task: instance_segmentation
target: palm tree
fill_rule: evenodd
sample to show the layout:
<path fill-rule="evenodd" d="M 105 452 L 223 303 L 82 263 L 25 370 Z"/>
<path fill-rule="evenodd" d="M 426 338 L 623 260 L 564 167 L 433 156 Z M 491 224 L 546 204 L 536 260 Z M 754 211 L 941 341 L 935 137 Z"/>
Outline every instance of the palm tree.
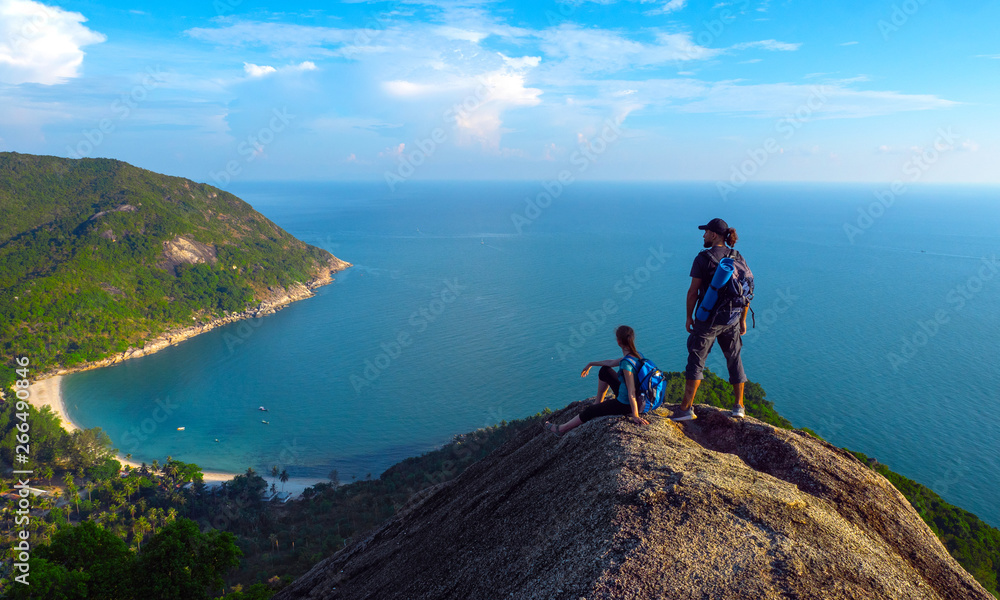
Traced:
<path fill-rule="evenodd" d="M 287 470 L 283 469 L 280 474 L 280 480 L 282 483 L 282 493 L 284 485 L 289 479 L 290 478 L 287 472 Z"/>
<path fill-rule="evenodd" d="M 176 464 L 172 461 L 167 464 L 165 469 L 165 473 L 171 478 L 171 484 L 175 482 L 179 470 Z"/>
<path fill-rule="evenodd" d="M 130 503 L 132 500 L 132 496 L 139 488 L 139 482 L 131 478 L 127 478 L 126 480 L 122 482 L 122 492 L 123 490 Z"/>
<path fill-rule="evenodd" d="M 337 469 L 332 469 L 328 475 L 328 478 L 331 482 L 334 487 L 339 486 L 339 474 Z"/>
<path fill-rule="evenodd" d="M 64 481 L 66 485 L 66 489 L 68 497 L 71 502 L 75 500 L 77 509 L 77 514 L 79 517 L 79 498 L 78 489 L 75 485 L 73 475 L 67 472 L 64 477 Z"/>
<path fill-rule="evenodd" d="M 276 480 L 279 474 L 279 470 L 277 466 L 272 466 L 271 471 L 272 478 L 275 479 L 273 480 L 272 484 L 276 482 L 274 480 Z"/>
<path fill-rule="evenodd" d="M 133 522 L 133 530 L 137 544 L 137 546 L 141 548 L 141 542 L 145 533 L 151 529 L 151 527 L 148 521 L 144 516 L 141 516 Z"/>

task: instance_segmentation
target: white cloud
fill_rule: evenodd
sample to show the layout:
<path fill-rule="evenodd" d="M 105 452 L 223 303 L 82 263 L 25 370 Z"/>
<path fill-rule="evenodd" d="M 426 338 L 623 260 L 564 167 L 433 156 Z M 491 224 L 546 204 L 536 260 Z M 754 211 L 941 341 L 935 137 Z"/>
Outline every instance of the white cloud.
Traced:
<path fill-rule="evenodd" d="M 667 14 L 681 10 L 686 6 L 688 0 L 670 0 L 659 8 L 648 11 L 644 14 L 650 15 Z"/>
<path fill-rule="evenodd" d="M 237 47 L 260 46 L 270 47 L 285 55 L 307 54 L 318 55 L 334 55 L 333 51 L 325 47 L 352 44 L 364 30 L 344 29 L 269 22 L 237 21 L 218 27 L 189 29 L 185 33 L 192 38 L 216 45 Z M 368 32 L 367 36 L 372 37 L 372 32 Z"/>
<path fill-rule="evenodd" d="M 244 62 L 244 70 L 250 78 L 258 78 L 280 72 L 313 71 L 317 70 L 317 66 L 312 61 L 304 61 L 304 62 L 277 68 L 267 65 L 258 65 L 251 63 Z"/>
<path fill-rule="evenodd" d="M 562 68 L 577 72 L 613 72 L 635 67 L 658 65 L 673 61 L 685 61 L 712 58 L 723 51 L 701 46 L 693 42 L 690 34 L 657 32 L 653 43 L 635 41 L 613 31 L 593 28 L 586 29 L 570 24 L 564 24 L 559 27 L 545 30 L 536 34 L 541 40 L 542 50 L 551 57 L 562 59 Z"/>
<path fill-rule="evenodd" d="M 460 145 L 469 145 L 477 142 L 485 149 L 499 152 L 501 135 L 504 134 L 502 116 L 506 111 L 514 108 L 540 105 L 542 90 L 525 86 L 525 76 L 523 72 L 504 68 L 484 75 L 478 79 L 478 84 L 454 114 L 454 124 L 458 134 L 456 142 Z"/>
<path fill-rule="evenodd" d="M 505 64 L 515 69 L 521 69 L 531 67 L 537 67 L 540 63 L 541 57 L 526 56 L 519 58 L 514 58 L 508 57 L 501 53 L 499 53 Z"/>
<path fill-rule="evenodd" d="M 849 41 L 847 42 L 841 43 L 838 45 L 843 46 L 848 46 L 860 44 L 859 43 L 858 41 Z"/>
<path fill-rule="evenodd" d="M 34 83 L 49 85 L 62 83 L 69 79 L 78 77 L 84 56 L 83 46 L 104 42 L 106 37 L 85 27 L 86 18 L 80 13 L 66 11 L 58 7 L 49 6 L 30 0 L 0 0 L 0 82 L 11 84 Z"/>
<path fill-rule="evenodd" d="M 893 91 L 879 91 L 857 90 L 838 84 L 820 85 L 805 85 L 782 83 L 772 84 L 741 85 L 734 82 L 718 82 L 709 84 L 702 98 L 680 107 L 685 112 L 744 114 L 770 118 L 794 115 L 799 109 L 811 119 L 857 118 L 913 111 L 952 108 L 960 103 L 924 94 L 904 94 Z"/>
<path fill-rule="evenodd" d="M 488 37 L 489 33 L 480 31 L 475 31 L 449 26 L 441 26 L 434 28 L 434 33 L 447 39 L 466 41 L 477 44 L 483 39 Z"/>
<path fill-rule="evenodd" d="M 406 98 L 410 98 L 440 93 L 447 90 L 437 85 L 419 83 L 403 80 L 386 81 L 382 85 L 383 89 L 391 95 Z"/>
<path fill-rule="evenodd" d="M 244 71 L 251 77 L 262 77 L 276 72 L 278 70 L 271 66 L 260 66 L 255 64 L 244 62 Z"/>
<path fill-rule="evenodd" d="M 756 41 L 735 44 L 730 48 L 738 50 L 753 48 L 759 48 L 770 51 L 796 51 L 801 47 L 802 43 L 790 43 L 782 42 L 772 39 Z"/>
<path fill-rule="evenodd" d="M 378 156 L 384 158 L 396 158 L 402 155 L 405 150 L 405 143 L 399 143 L 398 146 L 386 148 L 384 151 L 380 152 Z"/>

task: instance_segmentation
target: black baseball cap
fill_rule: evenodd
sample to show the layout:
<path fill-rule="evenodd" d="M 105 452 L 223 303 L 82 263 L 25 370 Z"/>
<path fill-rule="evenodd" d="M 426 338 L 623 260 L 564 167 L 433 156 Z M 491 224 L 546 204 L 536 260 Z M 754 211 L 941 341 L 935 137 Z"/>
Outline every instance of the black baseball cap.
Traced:
<path fill-rule="evenodd" d="M 725 221 L 719 218 L 711 219 L 708 224 L 697 227 L 700 230 L 706 230 L 714 232 L 721 235 L 725 235 L 729 227 Z"/>

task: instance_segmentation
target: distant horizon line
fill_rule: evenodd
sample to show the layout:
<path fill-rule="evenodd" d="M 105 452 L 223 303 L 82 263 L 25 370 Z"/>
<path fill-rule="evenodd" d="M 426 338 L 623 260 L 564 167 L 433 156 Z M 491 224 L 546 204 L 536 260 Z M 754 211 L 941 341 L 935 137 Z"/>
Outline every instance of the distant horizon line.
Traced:
<path fill-rule="evenodd" d="M 385 182 L 377 179 L 247 179 L 231 182 L 236 186 L 251 184 L 276 184 L 299 183 L 373 185 L 386 186 Z M 785 180 L 762 180 L 745 183 L 742 187 L 762 185 L 807 185 L 852 186 L 890 186 L 894 180 L 866 181 Z M 574 184 L 638 184 L 659 185 L 668 184 L 713 185 L 720 181 L 712 179 L 699 180 L 645 179 L 586 179 L 574 181 Z M 478 183 L 501 184 L 537 184 L 549 180 L 545 179 L 476 179 L 442 178 L 440 179 L 423 179 L 416 181 L 407 181 L 406 185 L 451 183 L 468 184 Z M 907 188 L 960 186 L 965 187 L 993 187 L 1000 188 L 1000 182 L 905 182 Z M 207 182 L 201 182 L 222 189 L 226 188 Z"/>
<path fill-rule="evenodd" d="M 225 190 L 231 184 L 238 186 L 245 184 L 312 183 L 318 184 L 387 185 L 381 176 L 360 179 L 320 179 L 316 178 L 252 179 L 238 179 L 221 186 L 214 182 L 156 170 L 133 163 L 121 158 L 96 156 L 76 158 L 49 154 L 38 154 L 8 149 L 0 149 L 0 154 L 19 154 L 68 160 L 113 160 L 123 162 L 137 168 L 172 177 L 177 177 Z M 954 187 L 971 187 L 1000 188 L 1000 182 L 963 181 L 959 182 L 937 182 L 903 181 L 897 178 L 890 180 L 859 180 L 855 181 L 766 179 L 748 180 L 740 184 L 739 188 L 767 185 L 864 186 L 889 186 L 898 181 L 908 188 Z M 668 184 L 707 185 L 729 185 L 728 179 L 575 179 L 572 183 L 607 184 L 637 184 L 660 185 Z M 549 178 L 528 178 L 522 179 L 500 178 L 439 178 L 427 177 L 416 180 L 407 180 L 404 185 L 453 183 L 470 184 L 474 183 L 495 184 L 538 184 L 558 178 L 554 176 Z"/>

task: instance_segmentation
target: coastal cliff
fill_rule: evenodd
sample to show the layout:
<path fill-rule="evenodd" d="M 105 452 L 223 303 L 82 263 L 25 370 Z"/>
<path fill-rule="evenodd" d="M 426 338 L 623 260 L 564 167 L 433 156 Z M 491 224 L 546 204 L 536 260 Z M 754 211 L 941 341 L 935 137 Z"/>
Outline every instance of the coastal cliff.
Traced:
<path fill-rule="evenodd" d="M 290 302 L 311 296 L 311 289 L 332 281 L 332 274 L 350 266 L 327 251 L 296 239 L 236 196 L 212 186 L 148 171 L 114 159 L 72 159 L 0 152 L 0 285 L 0 389 L 14 381 L 14 357 L 27 358 L 38 377 L 104 366 L 151 353 L 223 324 L 267 314 Z"/>
<path fill-rule="evenodd" d="M 322 562 L 275 596 L 276 600 L 335 598 L 417 599 L 421 598 L 628 599 L 678 598 L 955 599 L 992 598 L 947 552 L 941 543 L 906 500 L 887 480 L 845 451 L 801 432 L 778 429 L 749 417 L 739 422 L 711 406 L 698 406 L 696 421 L 674 424 L 664 408 L 653 415 L 649 426 L 637 426 L 623 419 L 596 419 L 559 438 L 533 427 L 465 470 L 458 478 L 426 490 L 383 525 Z M 576 402 L 551 417 L 563 423 L 584 407 Z"/>
<path fill-rule="evenodd" d="M 333 256 L 324 269 L 318 271 L 315 278 L 303 284 L 296 282 L 286 287 L 269 288 L 263 300 L 256 305 L 241 311 L 214 318 L 193 326 L 170 330 L 136 347 L 131 347 L 126 350 L 103 359 L 69 367 L 60 367 L 39 375 L 38 381 L 54 375 L 63 375 L 115 365 L 124 361 L 149 355 L 221 326 L 246 319 L 259 318 L 275 313 L 291 303 L 315 296 L 312 289 L 332 283 L 334 274 L 352 265 Z"/>

